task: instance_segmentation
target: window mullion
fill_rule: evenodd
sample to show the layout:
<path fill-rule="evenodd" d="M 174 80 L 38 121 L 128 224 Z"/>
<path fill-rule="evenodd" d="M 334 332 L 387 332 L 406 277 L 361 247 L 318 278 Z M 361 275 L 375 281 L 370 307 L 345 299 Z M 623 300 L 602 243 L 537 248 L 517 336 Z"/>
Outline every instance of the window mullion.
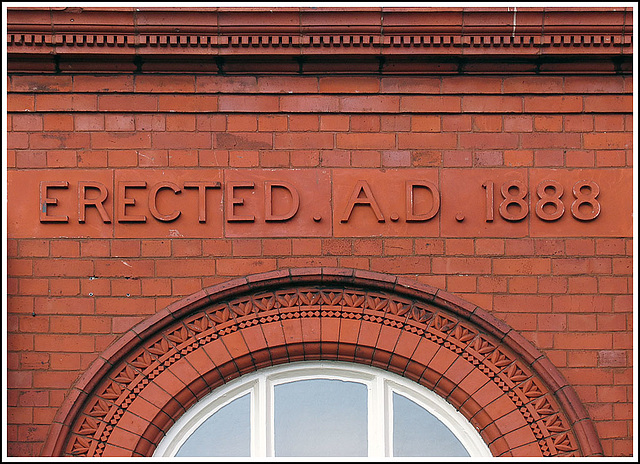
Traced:
<path fill-rule="evenodd" d="M 368 382 L 369 392 L 369 401 L 368 410 L 369 414 L 368 427 L 369 436 L 368 437 L 368 451 L 369 457 L 384 457 L 386 454 L 386 448 L 387 438 L 385 432 L 385 402 L 384 381 L 382 377 L 378 376 L 373 381 Z"/>
<path fill-rule="evenodd" d="M 269 420 L 268 409 L 268 394 L 267 390 L 268 386 L 265 376 L 261 375 L 258 379 L 252 392 L 253 400 L 252 407 L 252 457 L 262 458 L 267 456 L 269 430 L 271 429 Z"/>

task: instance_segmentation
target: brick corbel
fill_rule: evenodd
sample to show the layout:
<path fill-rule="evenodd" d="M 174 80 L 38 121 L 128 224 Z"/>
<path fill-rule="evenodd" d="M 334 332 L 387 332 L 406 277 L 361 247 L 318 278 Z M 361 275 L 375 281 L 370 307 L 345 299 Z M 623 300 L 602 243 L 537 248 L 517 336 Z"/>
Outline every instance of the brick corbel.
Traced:
<path fill-rule="evenodd" d="M 468 63 L 481 63 L 469 72 L 492 72 L 504 70 L 504 63 L 524 60 L 532 65 L 518 68 L 517 72 L 547 72 L 585 70 L 585 63 L 593 64 L 588 70 L 596 72 L 618 72 L 631 70 L 633 26 L 631 8 L 500 8 L 488 10 L 480 8 L 219 8 L 187 8 L 173 9 L 151 8 L 8 8 L 7 49 L 9 70 L 72 71 L 103 71 L 107 70 L 144 71 L 177 70 L 169 64 L 177 59 L 189 71 L 220 72 L 220 58 L 231 63 L 226 72 L 251 72 L 255 70 L 296 72 L 301 70 L 282 66 L 302 56 L 327 64 L 329 70 L 335 69 L 334 61 L 349 57 L 350 61 L 375 62 L 383 56 L 385 64 L 378 69 L 364 66 L 364 71 L 401 72 L 455 72 L 468 71 Z M 263 61 L 254 67 L 234 67 L 237 61 L 246 62 L 247 57 L 259 57 Z M 430 61 L 431 68 L 419 63 L 420 59 Z M 451 69 L 444 66 L 452 61 L 456 65 Z M 309 73 L 319 67 L 309 66 Z"/>

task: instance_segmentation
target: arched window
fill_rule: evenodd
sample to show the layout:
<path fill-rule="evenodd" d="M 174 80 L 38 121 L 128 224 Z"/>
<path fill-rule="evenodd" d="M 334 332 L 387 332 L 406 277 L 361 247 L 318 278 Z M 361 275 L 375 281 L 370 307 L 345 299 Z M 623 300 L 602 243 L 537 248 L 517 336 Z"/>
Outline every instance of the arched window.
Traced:
<path fill-rule="evenodd" d="M 489 449 L 471 423 L 451 405 L 432 391 L 400 376 L 379 369 L 349 363 L 324 361 L 293 363 L 264 369 L 241 377 L 205 396 L 181 417 L 158 445 L 154 456 L 198 457 L 215 456 L 234 457 L 284 457 L 288 456 L 311 457 L 354 457 L 465 456 L 482 457 L 491 456 Z"/>

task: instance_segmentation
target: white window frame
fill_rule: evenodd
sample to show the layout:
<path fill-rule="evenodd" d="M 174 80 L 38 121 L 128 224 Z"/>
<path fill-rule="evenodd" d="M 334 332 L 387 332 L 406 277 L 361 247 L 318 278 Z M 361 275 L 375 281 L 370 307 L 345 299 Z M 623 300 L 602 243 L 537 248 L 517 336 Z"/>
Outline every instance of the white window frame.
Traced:
<path fill-rule="evenodd" d="M 153 457 L 174 457 L 187 438 L 210 416 L 232 401 L 246 394 L 251 393 L 251 410 L 250 414 L 251 430 L 251 458 L 274 457 L 274 386 L 299 380 L 322 379 L 350 381 L 366 384 L 368 392 L 368 457 L 392 457 L 393 447 L 393 435 L 392 431 L 393 417 L 392 397 L 395 392 L 413 401 L 437 417 L 458 439 L 472 457 L 492 457 L 489 448 L 470 422 L 449 403 L 432 391 L 412 381 L 395 374 L 373 367 L 337 361 L 303 361 L 266 368 L 240 377 L 206 395 L 180 417 L 157 446 Z"/>

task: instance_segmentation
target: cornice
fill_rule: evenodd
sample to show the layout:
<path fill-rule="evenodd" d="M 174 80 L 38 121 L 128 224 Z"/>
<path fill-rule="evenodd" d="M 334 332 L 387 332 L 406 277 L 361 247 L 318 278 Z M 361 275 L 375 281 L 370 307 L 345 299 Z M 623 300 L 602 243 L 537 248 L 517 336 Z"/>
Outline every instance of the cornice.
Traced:
<path fill-rule="evenodd" d="M 579 57 L 580 62 L 614 58 L 619 60 L 632 57 L 632 8 L 266 8 L 10 8 L 7 12 L 7 47 L 9 68 L 20 68 L 19 61 L 71 60 L 80 56 L 129 61 L 136 59 L 170 60 L 176 57 L 208 60 L 259 56 L 267 59 L 318 58 L 347 56 L 366 59 L 379 58 L 390 60 L 412 57 L 433 57 L 440 60 L 455 59 L 512 61 L 520 58 L 554 60 L 568 56 Z"/>

